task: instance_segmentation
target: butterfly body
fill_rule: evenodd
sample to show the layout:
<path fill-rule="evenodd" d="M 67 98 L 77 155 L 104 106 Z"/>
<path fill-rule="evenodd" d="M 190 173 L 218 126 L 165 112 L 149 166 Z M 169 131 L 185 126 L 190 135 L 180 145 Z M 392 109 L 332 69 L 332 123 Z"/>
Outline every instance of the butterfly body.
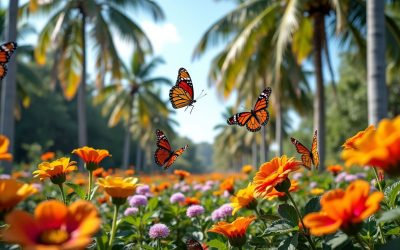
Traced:
<path fill-rule="evenodd" d="M 312 142 L 311 151 L 296 139 L 292 137 L 291 136 L 291 141 L 294 146 L 295 144 L 296 150 L 297 152 L 301 154 L 301 158 L 304 166 L 308 169 L 310 170 L 312 165 L 318 170 L 319 162 L 318 146 L 317 141 L 317 130 L 315 130 Z"/>
<path fill-rule="evenodd" d="M 14 52 L 17 47 L 17 43 L 13 42 L 9 42 L 1 45 L 0 46 L 0 80 L 1 80 L 6 76 L 7 72 L 7 64 L 9 61 L 11 56 Z"/>
<path fill-rule="evenodd" d="M 178 75 L 176 83 L 171 89 L 169 94 L 169 98 L 172 105 L 174 109 L 178 109 L 181 108 L 186 107 L 186 110 L 189 107 L 194 107 L 193 104 L 197 102 L 194 98 L 194 94 L 193 85 L 191 78 L 188 72 L 185 68 L 180 68 L 178 71 Z"/>
<path fill-rule="evenodd" d="M 187 250 L 203 250 L 203 248 L 201 244 L 196 240 L 192 238 L 191 238 L 187 240 L 186 243 Z"/>
<path fill-rule="evenodd" d="M 168 140 L 164 133 L 160 130 L 156 129 L 157 143 L 157 148 L 154 154 L 155 161 L 157 165 L 161 166 L 164 170 L 169 168 L 175 161 L 189 146 L 187 145 L 175 151 L 172 150 Z"/>
<path fill-rule="evenodd" d="M 261 93 L 257 100 L 253 109 L 248 112 L 244 112 L 238 113 L 234 115 L 227 120 L 228 125 L 233 125 L 246 126 L 247 129 L 252 132 L 256 132 L 260 130 L 262 126 L 264 126 L 268 123 L 269 119 L 269 113 L 267 109 L 270 95 L 272 91 L 270 87 L 268 87 Z"/>

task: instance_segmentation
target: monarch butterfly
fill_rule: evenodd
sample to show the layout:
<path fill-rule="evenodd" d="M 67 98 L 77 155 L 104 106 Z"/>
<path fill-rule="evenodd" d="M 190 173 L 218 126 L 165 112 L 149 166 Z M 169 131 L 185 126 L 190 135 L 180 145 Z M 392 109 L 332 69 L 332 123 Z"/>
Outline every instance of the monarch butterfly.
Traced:
<path fill-rule="evenodd" d="M 316 129 L 313 136 L 312 143 L 311 150 L 310 150 L 297 140 L 292 137 L 291 136 L 291 141 L 295 146 L 296 147 L 296 151 L 301 154 L 301 158 L 304 166 L 308 169 L 310 170 L 311 168 L 311 163 L 317 170 L 318 168 L 319 162 L 319 158 L 317 140 L 317 131 Z"/>
<path fill-rule="evenodd" d="M 252 132 L 256 132 L 260 130 L 261 126 L 265 126 L 269 120 L 269 114 L 268 109 L 267 111 L 270 96 L 272 91 L 270 87 L 264 89 L 258 98 L 255 104 L 253 109 L 249 112 L 244 112 L 238 113 L 229 118 L 226 122 L 230 125 L 246 126 L 247 130 Z"/>
<path fill-rule="evenodd" d="M 190 76 L 188 72 L 185 68 L 180 68 L 178 71 L 178 75 L 177 80 L 175 86 L 172 87 L 169 94 L 169 98 L 174 109 L 178 109 L 181 108 L 186 107 L 186 109 L 191 106 L 192 108 L 191 112 L 192 111 L 194 106 L 193 105 L 196 101 L 194 98 L 194 93 L 192 81 Z"/>
<path fill-rule="evenodd" d="M 15 42 L 9 42 L 2 44 L 0 47 L 0 80 L 1 80 L 6 76 L 7 72 L 7 66 L 6 64 L 8 63 L 11 56 L 17 47 L 17 43 Z"/>
<path fill-rule="evenodd" d="M 201 244 L 196 240 L 192 238 L 191 238 L 187 240 L 186 243 L 187 250 L 203 250 L 203 248 Z"/>
<path fill-rule="evenodd" d="M 156 131 L 157 141 L 157 147 L 158 147 L 154 154 L 155 162 L 157 165 L 161 166 L 165 169 L 164 170 L 169 168 L 175 161 L 189 146 L 190 145 L 187 145 L 173 152 L 167 138 L 162 131 L 157 129 Z"/>

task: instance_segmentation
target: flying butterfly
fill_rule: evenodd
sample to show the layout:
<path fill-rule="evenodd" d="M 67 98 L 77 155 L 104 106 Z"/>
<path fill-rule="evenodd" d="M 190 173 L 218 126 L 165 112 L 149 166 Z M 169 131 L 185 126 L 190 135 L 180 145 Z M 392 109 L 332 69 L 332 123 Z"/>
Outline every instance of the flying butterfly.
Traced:
<path fill-rule="evenodd" d="M 187 145 L 175 151 L 172 150 L 168 140 L 164 133 L 160 130 L 156 129 L 157 143 L 157 147 L 158 147 L 154 154 L 155 162 L 157 165 L 162 166 L 164 170 L 169 168 L 175 161 L 189 146 L 190 145 Z"/>
<path fill-rule="evenodd" d="M 186 244 L 187 250 L 203 250 L 203 248 L 201 244 L 196 240 L 192 238 L 189 238 L 186 242 Z"/>
<path fill-rule="evenodd" d="M 229 118 L 226 122 L 230 125 L 246 126 L 247 130 L 252 132 L 256 132 L 260 130 L 261 126 L 265 126 L 269 120 L 269 114 L 268 109 L 267 111 L 270 96 L 272 91 L 270 87 L 266 87 L 260 95 L 257 100 L 255 104 L 253 109 L 249 112 L 244 112 L 238 113 Z"/>
<path fill-rule="evenodd" d="M 174 109 L 178 109 L 181 108 L 186 107 L 185 112 L 188 107 L 192 107 L 191 112 L 192 112 L 194 106 L 192 105 L 197 102 L 194 98 L 194 93 L 192 81 L 190 76 L 188 72 L 185 68 L 180 68 L 178 71 L 178 75 L 176 83 L 171 89 L 169 94 L 169 98 L 172 105 Z M 199 99 L 200 97 L 196 98 Z"/>
<path fill-rule="evenodd" d="M 1 45 L 0 46 L 0 80 L 1 80 L 6 76 L 7 72 L 7 66 L 6 64 L 8 63 L 11 56 L 16 49 L 17 47 L 17 43 L 15 42 L 8 42 Z"/>
<path fill-rule="evenodd" d="M 297 152 L 301 154 L 301 158 L 304 166 L 308 169 L 311 170 L 311 165 L 314 165 L 315 169 L 318 169 L 319 163 L 318 145 L 317 142 L 317 130 L 315 130 L 312 141 L 311 151 L 296 139 L 292 137 L 291 138 L 291 142 L 295 145 L 296 149 Z"/>

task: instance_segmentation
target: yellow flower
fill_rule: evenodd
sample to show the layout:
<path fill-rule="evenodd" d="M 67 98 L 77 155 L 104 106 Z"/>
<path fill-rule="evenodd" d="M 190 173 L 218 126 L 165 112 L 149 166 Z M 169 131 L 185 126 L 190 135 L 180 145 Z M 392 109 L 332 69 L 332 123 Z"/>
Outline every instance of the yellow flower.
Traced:
<path fill-rule="evenodd" d="M 52 249 L 56 250 L 69 249 L 77 249 L 75 250 L 85 249 L 92 241 L 91 237 L 97 232 L 100 227 L 101 221 L 94 205 L 86 201 L 78 201 L 72 204 L 68 207 L 56 200 L 51 200 L 40 203 L 36 208 L 33 216 L 25 211 L 14 211 L 7 215 L 5 219 L 6 223 L 11 226 L 3 232 L 2 239 L 5 242 L 18 244 L 24 249 Z"/>
<path fill-rule="evenodd" d="M 395 176 L 400 175 L 400 115 L 393 120 L 383 119 L 379 124 L 376 130 L 370 129 L 363 134 L 360 138 L 355 141 L 352 148 L 343 150 L 342 154 L 347 166 L 351 165 L 370 166 L 378 167 L 380 168 L 390 175 Z"/>
<path fill-rule="evenodd" d="M 320 188 L 314 188 L 310 190 L 310 194 L 314 195 L 318 195 L 324 193 L 325 190 Z"/>
<path fill-rule="evenodd" d="M 350 184 L 346 191 L 339 189 L 333 190 L 328 192 L 323 195 L 320 202 L 321 206 L 321 211 L 307 214 L 304 219 L 304 225 L 310 229 L 311 234 L 318 236 L 333 233 L 340 229 L 347 234 L 352 235 L 356 233 L 360 229 L 359 225 L 367 218 L 379 210 L 380 202 L 384 197 L 382 192 L 376 192 L 369 194 L 370 190 L 370 186 L 368 182 L 361 180 L 356 180 Z"/>
<path fill-rule="evenodd" d="M 93 171 L 99 167 L 99 163 L 106 157 L 110 157 L 111 156 L 107 150 L 101 149 L 96 149 L 89 147 L 85 146 L 77 149 L 75 149 L 71 152 L 77 155 L 85 162 L 85 166 L 89 171 Z"/>
<path fill-rule="evenodd" d="M 9 139 L 5 136 L 0 134 L 0 160 L 12 161 L 12 154 L 8 153 L 9 143 Z"/>
<path fill-rule="evenodd" d="M 295 158 L 287 158 L 286 154 L 281 157 L 275 157 L 269 162 L 264 163 L 256 174 L 253 179 L 253 184 L 255 188 L 256 195 L 261 196 L 265 196 L 275 188 L 279 184 L 285 181 L 290 173 L 295 171 L 299 169 L 303 162 L 296 161 Z"/>
<path fill-rule="evenodd" d="M 4 215 L 8 212 L 12 210 L 18 203 L 25 199 L 29 196 L 38 192 L 38 190 L 29 184 L 25 184 L 17 181 L 14 179 L 0 179 L 0 221 Z"/>
<path fill-rule="evenodd" d="M 254 166 L 248 165 L 244 165 L 241 170 L 242 173 L 248 174 L 252 172 L 254 168 L 252 167 Z"/>
<path fill-rule="evenodd" d="M 43 179 L 49 178 L 55 184 L 60 184 L 65 182 L 66 178 L 66 174 L 71 172 L 75 170 L 77 170 L 76 162 L 72 161 L 70 163 L 70 158 L 64 157 L 51 162 L 44 162 L 40 163 L 38 167 L 39 169 L 33 172 L 34 176 L 40 178 L 40 180 L 45 180 Z"/>
<path fill-rule="evenodd" d="M 104 178 L 98 178 L 97 183 L 100 187 L 104 188 L 105 192 L 113 198 L 121 199 L 125 199 L 129 196 L 133 195 L 136 189 L 140 184 L 137 183 L 139 179 L 131 177 L 126 178 L 118 177 L 107 176 L 104 180 Z"/>
<path fill-rule="evenodd" d="M 234 209 L 233 208 L 232 215 L 233 215 L 239 210 L 246 207 L 249 208 L 256 205 L 256 200 L 254 197 L 254 186 L 250 182 L 247 187 L 238 191 L 235 196 L 232 196 L 231 201 L 231 205 Z"/>
<path fill-rule="evenodd" d="M 252 217 L 239 217 L 234 221 L 232 223 L 222 222 L 218 222 L 217 224 L 213 225 L 209 232 L 212 232 L 217 233 L 223 235 L 228 238 L 229 241 L 232 246 L 236 247 L 240 247 L 244 245 L 246 241 L 246 232 L 249 225 L 254 221 L 256 217 L 254 216 L 250 216 Z"/>

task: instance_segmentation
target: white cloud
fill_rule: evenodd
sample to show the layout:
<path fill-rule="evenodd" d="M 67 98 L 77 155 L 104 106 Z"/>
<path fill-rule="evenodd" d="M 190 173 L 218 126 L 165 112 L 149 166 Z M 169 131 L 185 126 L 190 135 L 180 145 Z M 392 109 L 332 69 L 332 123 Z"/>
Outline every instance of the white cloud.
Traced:
<path fill-rule="evenodd" d="M 171 23 L 156 24 L 148 21 L 144 21 L 141 25 L 144 31 L 151 41 L 154 49 L 156 53 L 160 53 L 168 44 L 176 44 L 180 42 L 181 40 L 177 30 L 176 26 Z"/>

